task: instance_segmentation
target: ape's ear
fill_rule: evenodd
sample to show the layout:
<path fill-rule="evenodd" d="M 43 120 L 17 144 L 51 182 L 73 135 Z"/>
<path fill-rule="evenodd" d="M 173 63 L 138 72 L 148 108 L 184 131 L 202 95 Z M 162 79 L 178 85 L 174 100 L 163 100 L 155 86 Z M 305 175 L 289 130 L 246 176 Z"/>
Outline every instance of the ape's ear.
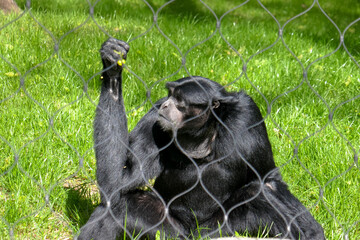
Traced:
<path fill-rule="evenodd" d="M 165 86 L 169 91 L 171 94 L 172 94 L 176 86 L 177 86 L 179 85 L 175 82 L 167 82 Z"/>
<path fill-rule="evenodd" d="M 218 107 L 221 104 L 229 104 L 236 103 L 240 100 L 235 96 L 231 95 L 224 95 L 222 96 L 218 99 L 216 101 L 220 102 L 219 103 Z"/>

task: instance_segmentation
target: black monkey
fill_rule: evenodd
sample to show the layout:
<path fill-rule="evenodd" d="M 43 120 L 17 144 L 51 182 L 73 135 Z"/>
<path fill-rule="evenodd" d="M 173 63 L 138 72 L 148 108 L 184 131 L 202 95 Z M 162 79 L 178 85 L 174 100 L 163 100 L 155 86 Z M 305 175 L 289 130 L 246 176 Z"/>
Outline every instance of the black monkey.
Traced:
<path fill-rule="evenodd" d="M 220 231 L 224 236 L 246 231 L 255 236 L 260 229 L 267 229 L 269 236 L 299 239 L 325 239 L 322 227 L 315 220 L 308 211 L 289 191 L 274 163 L 271 147 L 261 113 L 253 100 L 242 91 L 233 93 L 227 91 L 218 83 L 202 77 L 190 77 L 167 83 L 168 97 L 159 100 L 155 105 L 139 122 L 132 132 L 128 134 L 122 94 L 122 66 L 130 46 L 121 40 L 109 39 L 103 44 L 100 52 L 104 67 L 101 94 L 94 125 L 95 150 L 97 162 L 97 179 L 101 193 L 101 204 L 96 208 L 86 225 L 81 228 L 79 239 L 114 239 L 118 236 L 124 236 L 124 228 L 128 235 L 154 238 L 158 230 L 165 236 L 185 238 L 198 231 L 203 235 L 218 236 Z M 139 189 L 150 178 L 156 178 L 153 191 L 144 191 Z"/>

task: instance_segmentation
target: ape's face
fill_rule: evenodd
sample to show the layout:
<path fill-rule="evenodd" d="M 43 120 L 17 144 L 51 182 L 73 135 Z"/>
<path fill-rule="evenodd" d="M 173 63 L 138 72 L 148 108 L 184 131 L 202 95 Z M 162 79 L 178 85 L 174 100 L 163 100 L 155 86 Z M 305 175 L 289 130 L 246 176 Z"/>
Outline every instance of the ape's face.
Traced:
<path fill-rule="evenodd" d="M 183 130 L 190 131 L 188 130 L 195 131 L 200 128 L 209 120 L 210 110 L 212 106 L 208 106 L 210 102 L 208 99 L 209 98 L 205 92 L 204 89 L 195 84 L 190 85 L 190 84 L 173 85 L 172 83 L 168 83 L 167 86 L 169 93 L 167 100 L 161 105 L 158 112 L 159 114 L 159 119 L 158 121 L 162 127 L 166 131 L 176 131 Z"/>
<path fill-rule="evenodd" d="M 158 110 L 159 116 L 159 122 L 163 129 L 167 131 L 175 128 L 178 129 L 182 127 L 184 120 L 187 107 L 184 102 L 185 101 L 179 101 L 175 98 L 173 96 L 169 96 L 167 100 L 161 105 L 159 111 Z"/>

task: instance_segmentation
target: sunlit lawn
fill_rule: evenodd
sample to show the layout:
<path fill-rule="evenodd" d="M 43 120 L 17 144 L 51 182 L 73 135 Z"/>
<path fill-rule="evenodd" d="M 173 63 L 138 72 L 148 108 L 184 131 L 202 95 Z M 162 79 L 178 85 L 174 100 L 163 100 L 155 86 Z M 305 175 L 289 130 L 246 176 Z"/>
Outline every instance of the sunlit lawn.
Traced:
<path fill-rule="evenodd" d="M 95 180 L 95 162 L 92 137 L 92 123 L 99 94 L 101 64 L 98 51 L 101 44 L 109 35 L 130 42 L 131 48 L 127 62 L 129 69 L 138 76 L 125 72 L 124 94 L 131 130 L 151 106 L 145 94 L 151 89 L 151 100 L 155 101 L 166 94 L 163 83 L 191 74 L 210 78 L 224 85 L 230 90 L 245 89 L 257 102 L 265 118 L 276 161 L 292 191 L 311 211 L 324 228 L 328 239 L 342 239 L 345 233 L 352 239 L 360 239 L 360 172 L 355 163 L 360 149 L 360 88 L 359 67 L 353 60 L 359 61 L 360 23 L 350 24 L 360 16 L 360 6 L 356 0 L 319 2 L 345 35 L 345 45 L 354 60 L 339 43 L 339 32 L 316 5 L 305 15 L 288 22 L 287 20 L 311 7 L 312 1 L 283 1 L 267 0 L 261 1 L 284 27 L 283 40 L 278 37 L 279 28 L 276 22 L 256 1 L 251 1 L 221 18 L 220 31 L 216 29 L 216 20 L 212 12 L 199 2 L 189 0 L 165 6 L 159 13 L 157 25 L 153 25 L 153 13 L 143 1 L 101 1 L 94 7 L 94 19 L 89 14 L 89 5 L 86 0 L 50 1 L 32 1 L 32 9 L 21 16 L 0 14 L 0 217 L 0 239 L 10 239 L 10 231 L 18 239 L 70 239 L 86 221 L 99 200 Z M 205 1 L 219 17 L 243 1 L 212 1 Z M 165 1 L 155 0 L 151 2 L 155 12 Z M 181 64 L 182 55 L 186 57 L 185 69 Z M 24 9 L 25 0 L 16 2 Z M 170 40 L 161 35 L 159 28 Z M 246 73 L 241 71 L 246 63 Z"/>

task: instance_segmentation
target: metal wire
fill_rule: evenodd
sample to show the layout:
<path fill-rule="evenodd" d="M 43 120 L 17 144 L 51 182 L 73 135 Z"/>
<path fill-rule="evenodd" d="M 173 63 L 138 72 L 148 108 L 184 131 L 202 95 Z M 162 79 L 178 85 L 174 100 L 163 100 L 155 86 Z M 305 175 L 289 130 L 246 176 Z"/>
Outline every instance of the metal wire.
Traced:
<path fill-rule="evenodd" d="M 206 38 L 189 48 L 184 54 L 178 45 L 168 36 L 164 32 L 159 25 L 158 18 L 162 11 L 176 0 L 172 0 L 167 2 L 155 11 L 149 2 L 143 0 L 143 4 L 149 8 L 153 15 L 153 20 L 151 26 L 143 32 L 130 38 L 129 42 L 140 41 L 152 31 L 156 31 L 164 37 L 177 51 L 181 58 L 181 63 L 177 70 L 163 77 L 150 86 L 133 70 L 126 65 L 128 72 L 134 76 L 146 88 L 146 98 L 144 102 L 131 111 L 134 111 L 149 102 L 154 106 L 150 95 L 156 85 L 172 77 L 184 69 L 188 76 L 192 75 L 186 64 L 186 61 L 190 52 L 197 47 L 211 40 L 214 36 L 219 35 L 226 45 L 235 52 L 242 65 L 240 75 L 234 79 L 230 79 L 226 86 L 231 86 L 241 78 L 245 78 L 255 91 L 260 94 L 267 107 L 267 111 L 264 120 L 269 118 L 283 134 L 289 138 L 293 147 L 294 154 L 284 166 L 295 159 L 300 165 L 317 184 L 319 191 L 319 198 L 311 208 L 315 207 L 321 202 L 333 219 L 341 228 L 344 239 L 351 239 L 350 232 L 352 228 L 358 227 L 360 220 L 356 218 L 350 227 L 343 226 L 334 212 L 328 207 L 328 203 L 324 199 L 324 192 L 327 186 L 348 173 L 358 167 L 358 150 L 346 137 L 333 122 L 333 118 L 337 109 L 347 103 L 352 102 L 360 98 L 359 94 L 338 104 L 333 108 L 314 88 L 309 80 L 309 70 L 314 64 L 335 54 L 343 49 L 354 64 L 360 69 L 359 64 L 349 50 L 344 41 L 347 31 L 360 20 L 360 17 L 346 26 L 342 32 L 336 24 L 322 7 L 318 0 L 314 0 L 310 6 L 300 13 L 281 24 L 272 12 L 266 8 L 262 1 L 256 0 L 259 5 L 273 20 L 277 27 L 278 34 L 276 40 L 268 46 L 258 51 L 246 59 L 227 39 L 222 32 L 221 25 L 224 18 L 236 10 L 249 4 L 250 0 L 244 1 L 226 12 L 219 17 L 213 9 L 202 0 L 198 1 L 211 13 L 215 20 L 213 32 Z M 45 202 L 30 214 L 17 219 L 14 223 L 10 223 L 1 215 L 1 219 L 8 229 L 8 238 L 15 239 L 14 229 L 24 219 L 37 214 L 48 206 L 51 211 L 55 212 L 50 205 L 50 195 L 53 189 L 61 183 L 76 176 L 84 167 L 84 158 L 93 149 L 87 150 L 83 156 L 77 149 L 64 139 L 54 126 L 54 119 L 61 111 L 85 98 L 89 99 L 95 107 L 96 104 L 88 94 L 88 86 L 90 81 L 102 73 L 99 72 L 86 81 L 61 55 L 59 51 L 61 41 L 70 34 L 81 28 L 87 23 L 92 22 L 107 36 L 112 36 L 99 24 L 94 16 L 96 6 L 101 0 L 97 0 L 93 5 L 89 0 L 86 0 L 89 6 L 89 15 L 85 21 L 57 39 L 49 29 L 45 26 L 31 13 L 31 1 L 27 0 L 25 10 L 12 21 L 0 25 L 0 32 L 25 16 L 28 16 L 49 35 L 54 43 L 54 49 L 50 57 L 28 69 L 24 74 L 20 74 L 20 70 L 4 56 L 0 54 L 0 58 L 21 76 L 19 86 L 16 91 L 0 100 L 0 109 L 1 104 L 15 97 L 22 90 L 26 96 L 45 112 L 48 117 L 48 128 L 44 133 L 17 149 L 4 137 L 0 135 L 0 140 L 9 147 L 14 155 L 13 163 L 4 171 L 0 173 L 0 178 L 8 174 L 16 168 L 37 185 L 44 194 Z M 79 160 L 77 171 L 66 178 L 53 185 L 49 189 L 45 189 L 41 183 L 33 177 L 18 163 L 22 161 L 20 154 L 28 146 L 47 135 L 51 130 L 60 140 L 68 145 L 77 156 Z M 84 86 L 84 92 L 74 100 L 61 108 L 54 113 L 50 113 L 47 109 L 28 92 L 25 83 L 25 79 L 31 72 L 45 64 L 52 59 L 56 54 L 60 61 L 80 78 Z M 295 20 L 310 12 L 314 8 L 319 9 L 324 17 L 336 28 L 339 36 L 339 43 L 335 50 L 305 65 L 291 49 L 284 39 L 286 27 Z M 278 100 L 291 93 L 300 89 L 304 84 L 321 101 L 329 113 L 327 123 L 316 131 L 297 142 L 294 141 L 288 131 L 280 126 L 272 116 L 274 105 Z M 318 179 L 303 163 L 299 155 L 299 148 L 305 141 L 320 133 L 329 126 L 334 129 L 337 133 L 347 144 L 353 153 L 354 162 L 344 171 L 329 180 L 322 186 Z M 272 49 L 277 44 L 282 44 L 283 48 L 290 53 L 292 57 L 302 69 L 301 82 L 296 86 L 280 94 L 270 101 L 266 97 L 254 83 L 248 74 L 249 70 L 248 65 L 250 61 L 260 54 Z M 190 158 L 197 170 L 198 178 L 196 182 L 192 187 L 175 197 L 167 204 L 162 200 L 167 210 L 173 201 L 192 190 L 199 183 L 209 195 L 219 206 L 224 213 L 225 219 L 221 226 L 222 227 L 228 224 L 226 220 L 231 211 L 253 199 L 249 199 L 234 206 L 227 212 L 218 200 L 208 191 L 201 176 L 205 168 L 223 159 L 218 159 L 201 169 L 197 166 L 195 161 Z M 254 171 L 261 181 L 261 178 L 243 156 L 243 161 Z M 140 171 L 143 167 L 140 160 L 136 158 L 136 153 L 132 153 L 139 163 Z M 142 170 L 141 172 L 144 182 L 148 181 Z M 118 190 L 125 187 L 131 183 L 121 185 Z M 289 221 L 289 225 L 301 212 Z M 149 185 L 152 190 L 161 198 L 159 194 Z M 263 190 L 259 189 L 254 198 Z M 159 226 L 163 222 L 160 222 L 152 228 Z M 235 148 L 233 151 L 242 156 Z M 174 135 L 172 142 L 177 140 Z M 186 153 L 185 149 L 180 150 Z M 162 220 L 166 219 L 166 214 Z M 293 237 L 287 235 L 283 237 Z M 232 137 L 235 142 L 235 136 Z"/>

